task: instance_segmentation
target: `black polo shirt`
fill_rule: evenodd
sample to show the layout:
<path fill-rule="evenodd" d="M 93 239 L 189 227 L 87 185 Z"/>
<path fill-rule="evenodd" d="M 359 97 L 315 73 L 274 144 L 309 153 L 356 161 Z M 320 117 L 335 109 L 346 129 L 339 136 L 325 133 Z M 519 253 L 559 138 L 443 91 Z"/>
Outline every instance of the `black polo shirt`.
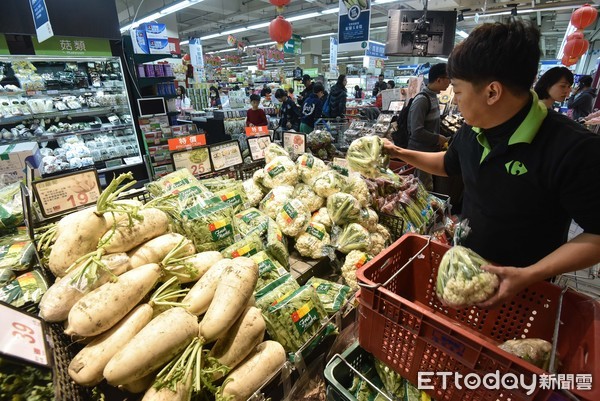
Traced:
<path fill-rule="evenodd" d="M 463 218 L 469 219 L 471 230 L 463 244 L 489 260 L 502 265 L 524 267 L 535 263 L 549 254 L 566 242 L 571 219 L 575 220 L 587 233 L 600 235 L 600 137 L 591 133 L 579 124 L 547 108 L 540 102 L 533 92 L 529 104 L 508 121 L 497 127 L 486 130 L 464 125 L 455 136 L 445 156 L 445 168 L 448 175 L 462 175 L 465 186 L 463 204 Z"/>

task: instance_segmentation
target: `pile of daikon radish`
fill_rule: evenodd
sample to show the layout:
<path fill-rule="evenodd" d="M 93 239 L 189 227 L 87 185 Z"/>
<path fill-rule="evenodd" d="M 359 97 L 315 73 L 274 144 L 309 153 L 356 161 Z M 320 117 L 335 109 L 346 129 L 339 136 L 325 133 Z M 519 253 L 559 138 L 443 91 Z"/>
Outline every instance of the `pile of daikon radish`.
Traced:
<path fill-rule="evenodd" d="M 285 364 L 286 356 L 283 346 L 273 341 L 264 341 L 265 323 L 260 311 L 253 306 L 253 294 L 258 278 L 258 266 L 249 258 L 224 259 L 220 252 L 210 251 L 196 254 L 192 242 L 179 234 L 170 232 L 170 216 L 154 201 L 146 205 L 133 201 L 118 201 L 117 196 L 133 184 L 117 188 L 129 175 L 117 177 L 103 193 L 96 206 L 68 215 L 41 235 L 39 243 L 49 252 L 48 266 L 59 280 L 47 290 L 40 304 L 40 316 L 48 322 L 68 321 L 65 332 L 76 341 L 84 341 L 88 344 L 78 353 L 69 366 L 69 375 L 77 383 L 84 386 L 95 386 L 105 379 L 110 384 L 135 393 L 146 392 L 142 400 L 188 400 L 193 393 L 212 392 L 217 400 L 245 401 Z"/>

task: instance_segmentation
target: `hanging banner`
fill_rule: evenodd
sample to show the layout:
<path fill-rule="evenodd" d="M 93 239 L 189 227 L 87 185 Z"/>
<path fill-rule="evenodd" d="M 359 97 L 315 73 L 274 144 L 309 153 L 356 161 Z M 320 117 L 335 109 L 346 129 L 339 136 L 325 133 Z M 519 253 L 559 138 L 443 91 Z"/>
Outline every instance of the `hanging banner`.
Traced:
<path fill-rule="evenodd" d="M 257 66 L 258 70 L 266 70 L 266 58 L 265 54 L 261 52 L 257 56 Z"/>
<path fill-rule="evenodd" d="M 385 55 L 385 45 L 369 41 L 368 44 L 367 48 L 365 51 L 365 55 L 371 57 L 379 58 L 384 59 L 388 59 Z"/>
<path fill-rule="evenodd" d="M 337 74 L 338 72 L 337 58 L 338 54 L 338 42 L 337 38 L 333 37 L 330 37 L 330 72 L 333 73 Z"/>
<path fill-rule="evenodd" d="M 371 10 L 371 0 L 340 0 L 339 5 L 339 22 L 338 27 L 339 51 L 345 51 L 362 50 L 367 48 L 369 37 Z"/>
<path fill-rule="evenodd" d="M 194 69 L 194 79 L 197 81 L 205 81 L 205 70 L 203 52 L 201 41 L 199 38 L 190 38 L 189 42 L 190 56 L 190 60 Z"/>
<path fill-rule="evenodd" d="M 53 36 L 54 36 L 53 30 L 49 20 L 49 16 L 45 0 L 30 0 L 30 5 L 32 12 L 35 27 L 38 41 L 40 43 Z"/>

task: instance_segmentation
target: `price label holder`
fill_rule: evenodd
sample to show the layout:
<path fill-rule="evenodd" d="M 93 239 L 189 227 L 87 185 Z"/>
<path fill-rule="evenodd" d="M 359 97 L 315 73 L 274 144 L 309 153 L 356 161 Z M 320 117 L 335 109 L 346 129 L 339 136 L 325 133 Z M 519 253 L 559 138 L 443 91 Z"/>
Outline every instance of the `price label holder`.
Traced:
<path fill-rule="evenodd" d="M 267 135 L 269 134 L 269 130 L 267 126 L 255 126 L 253 127 L 247 127 L 245 128 L 246 134 L 247 137 L 251 137 L 258 136 Z"/>
<path fill-rule="evenodd" d="M 10 305 L 0 302 L 0 356 L 34 365 L 51 368 L 51 359 L 47 340 L 45 323 L 40 318 L 26 313 Z"/>
<path fill-rule="evenodd" d="M 283 147 L 291 153 L 298 155 L 306 153 L 306 134 L 302 133 L 294 132 L 283 132 Z"/>
<path fill-rule="evenodd" d="M 62 214 L 84 206 L 96 203 L 100 195 L 100 184 L 98 175 L 96 169 L 91 169 L 68 174 L 61 176 L 33 182 L 34 194 L 40 206 L 43 217 L 47 218 Z"/>
<path fill-rule="evenodd" d="M 211 173 L 213 171 L 209 154 L 209 149 L 206 147 L 201 147 L 190 150 L 186 150 L 172 153 L 172 157 L 173 165 L 175 170 L 186 168 L 195 176 L 200 176 Z"/>
<path fill-rule="evenodd" d="M 401 111 L 404 105 L 404 101 L 391 101 L 389 107 L 388 111 L 398 112 Z"/>
<path fill-rule="evenodd" d="M 251 158 L 253 162 L 254 161 L 264 160 L 265 156 L 265 152 L 268 147 L 272 143 L 270 135 L 264 135 L 262 136 L 248 137 L 247 140 Z"/>
<path fill-rule="evenodd" d="M 243 164 L 243 158 L 239 143 L 237 140 L 233 140 L 209 146 L 210 156 L 214 171 L 220 171 L 225 169 Z"/>

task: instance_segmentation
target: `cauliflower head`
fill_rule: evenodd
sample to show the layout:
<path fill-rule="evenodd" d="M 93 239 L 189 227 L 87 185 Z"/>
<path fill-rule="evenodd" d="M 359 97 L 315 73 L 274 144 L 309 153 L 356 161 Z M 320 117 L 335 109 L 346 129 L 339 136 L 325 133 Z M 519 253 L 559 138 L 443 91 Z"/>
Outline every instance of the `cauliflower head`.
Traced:
<path fill-rule="evenodd" d="M 359 288 L 357 279 L 356 275 L 356 271 L 373 258 L 365 252 L 357 250 L 354 250 L 347 254 L 343 265 L 341 270 L 342 272 L 342 276 L 347 285 L 354 291 L 357 291 Z"/>
<path fill-rule="evenodd" d="M 499 280 L 497 275 L 482 270 L 480 266 L 490 264 L 486 260 L 470 249 L 460 246 L 455 246 L 446 252 L 440 263 L 436 284 L 436 293 L 439 299 L 445 304 L 454 308 L 460 308 L 474 305 L 488 300 L 496 291 L 499 285 Z"/>
<path fill-rule="evenodd" d="M 313 185 L 314 181 L 320 173 L 324 172 L 328 169 L 324 162 L 320 159 L 316 157 L 311 154 L 305 153 L 299 157 L 296 161 L 297 168 L 300 176 L 300 180 L 304 183 L 309 185 Z"/>
<path fill-rule="evenodd" d="M 270 189 L 283 185 L 295 186 L 298 182 L 298 173 L 295 164 L 288 157 L 282 156 L 278 156 L 264 167 L 264 176 L 262 182 L 264 186 Z"/>
<path fill-rule="evenodd" d="M 353 250 L 369 251 L 371 247 L 371 241 L 369 232 L 359 224 L 355 223 L 351 223 L 344 228 L 337 240 L 336 246 L 339 251 L 345 254 L 347 254 Z"/>
<path fill-rule="evenodd" d="M 330 244 L 330 236 L 327 232 L 326 227 L 322 224 L 310 222 L 305 231 L 300 234 L 296 239 L 295 248 L 300 254 L 301 256 L 315 259 L 319 259 L 329 255 L 331 253 L 327 248 Z"/>
<path fill-rule="evenodd" d="M 349 223 L 361 220 L 361 209 L 358 200 L 351 195 L 346 193 L 339 192 L 331 195 L 327 200 L 327 210 L 333 223 L 340 226 Z"/>
<path fill-rule="evenodd" d="M 275 159 L 276 158 L 282 156 L 289 158 L 290 158 L 290 154 L 281 146 L 277 144 L 273 143 L 271 143 L 265 150 L 265 163 L 269 163 Z"/>
<path fill-rule="evenodd" d="M 325 204 L 325 199 L 319 196 L 312 190 L 311 186 L 301 183 L 295 186 L 293 197 L 299 199 L 306 205 L 310 212 L 314 212 L 320 208 Z"/>
<path fill-rule="evenodd" d="M 316 194 L 324 198 L 328 198 L 330 196 L 334 194 L 342 191 L 345 186 L 345 177 L 338 173 L 332 170 L 327 170 L 317 176 L 313 183 L 313 189 Z"/>
<path fill-rule="evenodd" d="M 265 195 L 262 190 L 260 186 L 256 184 L 256 183 L 253 179 L 249 179 L 243 182 L 243 188 L 246 193 L 248 200 L 248 204 L 252 207 L 256 207 L 261 201 Z"/>
<path fill-rule="evenodd" d="M 359 223 L 364 227 L 371 233 L 377 231 L 378 221 L 379 223 L 379 217 L 377 213 L 372 209 L 367 207 L 366 211 L 365 216 Z"/>
<path fill-rule="evenodd" d="M 382 174 L 382 170 L 385 171 L 389 163 L 389 156 L 385 154 L 383 146 L 383 141 L 379 136 L 372 135 L 358 138 L 351 143 L 348 149 L 346 157 L 350 168 L 355 171 L 359 172 L 363 175 L 370 178 L 377 178 Z"/>
<path fill-rule="evenodd" d="M 292 195 L 295 189 L 291 186 L 280 186 L 271 190 L 261 201 L 259 205 L 259 209 L 273 219 L 275 219 L 278 212 L 288 200 L 292 198 Z"/>
<path fill-rule="evenodd" d="M 361 207 L 365 208 L 371 204 L 371 196 L 365 180 L 357 173 L 351 173 L 347 180 L 348 185 L 345 191 L 346 192 L 354 196 L 359 202 Z"/>
<path fill-rule="evenodd" d="M 284 204 L 277 214 L 276 218 L 276 222 L 281 231 L 286 235 L 291 237 L 295 237 L 305 230 L 310 221 L 310 213 L 304 204 L 299 199 L 293 199 Z"/>
<path fill-rule="evenodd" d="M 384 250 L 389 242 L 391 237 L 388 231 L 383 225 L 377 224 L 375 232 L 371 232 L 371 251 L 370 249 L 371 254 L 376 256 Z"/>
<path fill-rule="evenodd" d="M 333 224 L 329 215 L 327 208 L 323 207 L 318 210 L 319 211 L 314 212 L 311 218 L 311 222 L 318 223 L 324 225 L 328 231 L 330 231 Z"/>

